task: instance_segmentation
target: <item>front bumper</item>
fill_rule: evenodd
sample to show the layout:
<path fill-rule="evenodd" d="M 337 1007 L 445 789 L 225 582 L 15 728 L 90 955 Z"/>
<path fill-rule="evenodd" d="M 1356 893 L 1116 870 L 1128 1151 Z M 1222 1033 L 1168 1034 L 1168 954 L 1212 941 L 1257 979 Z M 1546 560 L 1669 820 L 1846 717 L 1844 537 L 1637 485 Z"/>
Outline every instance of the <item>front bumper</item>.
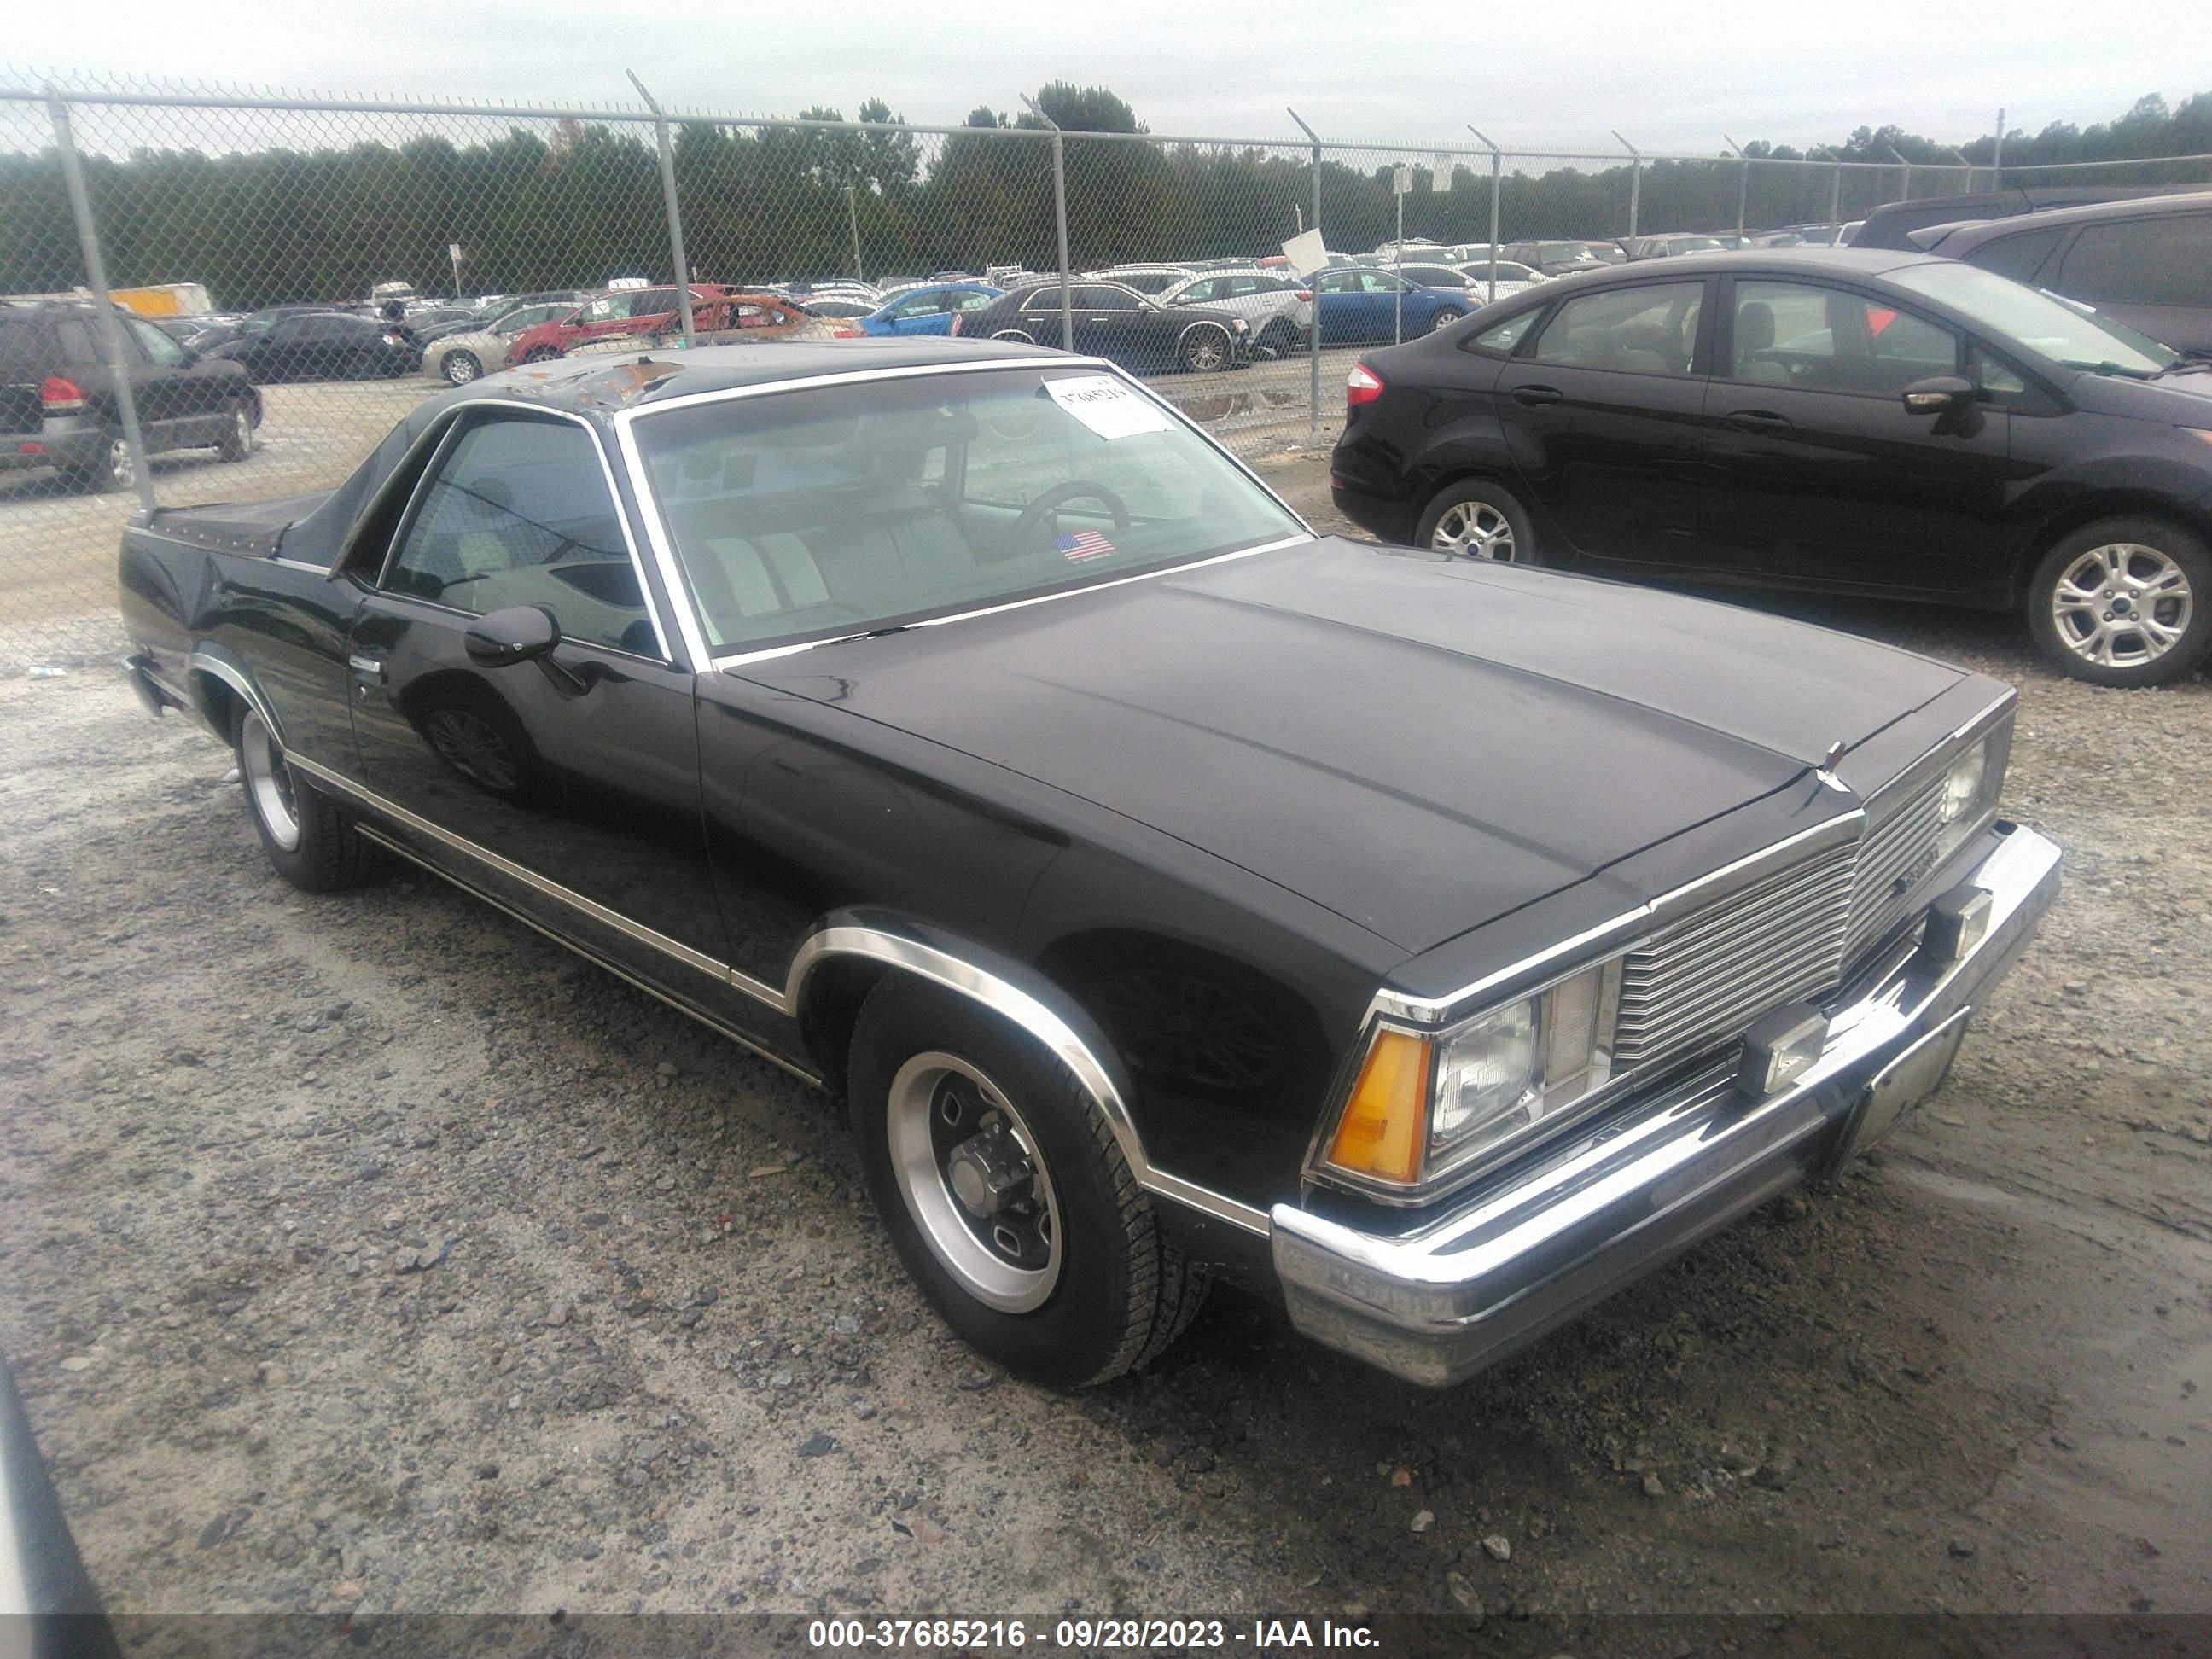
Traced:
<path fill-rule="evenodd" d="M 1480 1191 L 1462 1207 L 1404 1236 L 1374 1235 L 1284 1204 L 1271 1212 L 1272 1258 L 1294 1324 L 1307 1335 L 1414 1382 L 1442 1387 L 1464 1379 L 1662 1264 L 1756 1206 L 1823 1170 L 1875 1076 L 1901 1053 L 1978 1000 L 2012 965 L 2058 892 L 2059 848 L 2026 827 L 1999 824 L 1965 883 L 1992 895 L 1989 927 L 1980 943 L 1958 961 L 1931 963 L 1923 951 L 1831 1005 L 1828 1044 L 1815 1066 L 1780 1091 L 1753 1101 L 1735 1089 L 1733 1059 L 1628 1106 L 1527 1170 Z"/>

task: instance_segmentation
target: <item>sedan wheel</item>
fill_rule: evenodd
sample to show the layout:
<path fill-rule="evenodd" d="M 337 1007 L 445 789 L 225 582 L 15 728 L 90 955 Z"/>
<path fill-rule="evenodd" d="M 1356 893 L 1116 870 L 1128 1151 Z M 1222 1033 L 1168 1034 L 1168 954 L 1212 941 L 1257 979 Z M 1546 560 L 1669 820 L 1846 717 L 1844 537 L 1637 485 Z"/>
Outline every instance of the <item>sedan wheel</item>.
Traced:
<path fill-rule="evenodd" d="M 1218 329 L 1208 326 L 1195 329 L 1186 337 L 1182 355 L 1186 368 L 1194 373 L 1215 372 L 1226 367 L 1231 360 L 1231 349 L 1228 337 Z"/>
<path fill-rule="evenodd" d="M 1413 545 L 1472 558 L 1527 565 L 1540 563 L 1530 518 L 1519 500 L 1492 479 L 1475 477 L 1448 486 L 1431 499 L 1420 518 L 1413 538 Z"/>
<path fill-rule="evenodd" d="M 2030 624 L 2045 650 L 2070 675 L 2110 686 L 2137 686 L 2169 681 L 2195 668 L 2212 646 L 2212 556 L 2196 537 L 2159 520 L 2127 519 L 2091 525 L 2061 541 L 2041 564 L 2031 589 Z"/>
<path fill-rule="evenodd" d="M 1431 331 L 1439 331 L 1457 322 L 1466 313 L 1447 307 L 1438 311 L 1432 319 Z"/>
<path fill-rule="evenodd" d="M 100 494 L 136 489 L 136 471 L 127 441 L 119 431 L 106 434 L 92 464 L 69 475 L 69 482 L 75 488 L 87 494 Z"/>
<path fill-rule="evenodd" d="M 344 814 L 294 772 L 276 735 L 254 707 L 240 707 L 234 738 L 250 817 L 273 868 L 289 882 L 305 891 L 329 891 L 356 884 L 374 872 L 368 849 Z"/>
<path fill-rule="evenodd" d="M 246 405 L 240 404 L 233 408 L 223 437 L 217 445 L 218 458 L 224 462 L 242 462 L 252 453 L 256 444 L 256 428 L 252 412 Z"/>
<path fill-rule="evenodd" d="M 474 354 L 466 350 L 456 350 L 447 354 L 442 365 L 442 376 L 448 383 L 457 386 L 465 385 L 481 377 L 483 373 L 482 363 Z"/>

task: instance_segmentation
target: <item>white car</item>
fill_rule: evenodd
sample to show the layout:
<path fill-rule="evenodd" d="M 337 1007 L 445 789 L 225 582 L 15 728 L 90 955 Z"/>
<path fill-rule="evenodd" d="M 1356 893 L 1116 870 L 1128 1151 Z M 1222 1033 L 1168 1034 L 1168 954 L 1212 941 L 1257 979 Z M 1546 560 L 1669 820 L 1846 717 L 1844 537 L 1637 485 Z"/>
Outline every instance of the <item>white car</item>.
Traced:
<path fill-rule="evenodd" d="M 506 313 L 485 329 L 447 336 L 430 342 L 424 349 L 422 370 L 429 378 L 455 386 L 464 385 L 507 367 L 508 343 L 515 335 L 537 324 L 572 315 L 579 308 L 574 301 L 522 306 Z"/>
<path fill-rule="evenodd" d="M 1166 307 L 1200 307 L 1237 314 L 1248 323 L 1255 360 L 1286 356 L 1305 349 L 1315 317 L 1310 286 L 1290 273 L 1252 268 L 1206 270 L 1188 276 L 1154 295 L 1155 303 Z"/>

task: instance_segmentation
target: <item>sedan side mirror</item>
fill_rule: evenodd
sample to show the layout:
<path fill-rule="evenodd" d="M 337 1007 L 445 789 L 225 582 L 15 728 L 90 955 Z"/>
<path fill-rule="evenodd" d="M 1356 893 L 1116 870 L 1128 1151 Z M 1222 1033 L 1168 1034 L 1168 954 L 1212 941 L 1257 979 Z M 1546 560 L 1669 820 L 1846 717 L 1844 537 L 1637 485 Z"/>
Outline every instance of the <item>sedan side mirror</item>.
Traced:
<path fill-rule="evenodd" d="M 1956 375 L 1941 375 L 1924 379 L 1905 386 L 1901 395 L 1905 410 L 1912 415 L 1940 415 L 1953 412 L 1972 405 L 1977 390 L 1970 381 Z"/>
<path fill-rule="evenodd" d="M 468 627 L 464 636 L 465 649 L 471 661 L 485 666 L 507 666 L 543 656 L 559 644 L 562 637 L 557 623 L 550 611 L 536 605 L 505 608 L 481 617 Z"/>

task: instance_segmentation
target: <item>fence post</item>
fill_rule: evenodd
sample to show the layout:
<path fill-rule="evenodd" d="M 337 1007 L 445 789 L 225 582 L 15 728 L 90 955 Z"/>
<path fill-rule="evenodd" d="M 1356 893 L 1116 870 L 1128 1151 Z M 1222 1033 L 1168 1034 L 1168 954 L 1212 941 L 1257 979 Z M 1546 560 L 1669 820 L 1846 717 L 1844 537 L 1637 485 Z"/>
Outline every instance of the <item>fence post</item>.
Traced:
<path fill-rule="evenodd" d="M 1501 154 L 1496 145 L 1469 123 L 1468 129 L 1491 153 L 1491 182 L 1489 228 L 1489 246 L 1490 251 L 1488 289 L 1486 303 L 1495 301 L 1499 258 L 1498 240 L 1500 227 L 1500 193 Z"/>
<path fill-rule="evenodd" d="M 1911 200 L 1911 179 L 1912 164 L 1904 157 L 1893 147 L 1888 147 L 1887 153 L 1902 167 L 1901 200 L 1908 201 Z"/>
<path fill-rule="evenodd" d="M 135 488 L 143 508 L 149 514 L 159 508 L 133 393 L 126 368 L 123 325 L 112 301 L 102 253 L 76 145 L 67 106 L 54 88 L 46 88 L 49 115 L 64 170 L 65 186 L 78 236 L 88 283 L 98 308 L 101 341 L 131 467 Z"/>
<path fill-rule="evenodd" d="M 1304 273 L 1312 297 L 1312 322 L 1310 330 L 1309 351 L 1310 367 L 1309 443 L 1317 440 L 1321 376 L 1320 365 L 1322 302 L 1320 290 L 1314 280 L 1315 273 Z M 1322 149 L 1318 136 L 1292 109 L 1285 111 L 1312 142 L 1312 229 L 1322 237 L 1325 250 L 1327 235 L 1322 229 Z"/>
<path fill-rule="evenodd" d="M 866 282 L 857 227 L 856 186 L 848 184 L 844 189 L 848 211 L 848 228 L 850 234 L 854 275 L 856 280 Z"/>
<path fill-rule="evenodd" d="M 1745 231 L 1750 161 L 1733 138 L 1723 133 L 1723 138 L 1735 153 L 1740 161 L 1739 181 L 1735 228 L 1740 246 Z"/>
<path fill-rule="evenodd" d="M 2002 189 L 2002 161 L 2005 135 L 2006 111 L 2001 107 L 1997 113 L 1995 142 L 1993 153 L 1991 189 Z"/>
<path fill-rule="evenodd" d="M 1843 165 L 1839 160 L 1832 165 L 1828 219 L 1831 223 L 1841 223 L 1839 210 L 1840 188 Z"/>
<path fill-rule="evenodd" d="M 1072 306 L 1063 135 L 1060 128 L 1028 94 L 1022 94 L 1022 102 L 1051 132 L 1054 189 L 1057 237 L 1061 318 L 1062 350 L 1073 351 Z"/>
<path fill-rule="evenodd" d="M 660 106 L 633 70 L 625 72 L 654 116 L 660 176 L 681 316 L 683 337 L 687 346 L 696 343 L 690 270 L 684 242 L 668 123 Z"/>
<path fill-rule="evenodd" d="M 1613 135 L 1632 155 L 1632 179 L 1627 234 L 1632 240 L 1638 235 L 1640 185 L 1643 160 L 1639 151 L 1616 130 L 1613 130 Z"/>

